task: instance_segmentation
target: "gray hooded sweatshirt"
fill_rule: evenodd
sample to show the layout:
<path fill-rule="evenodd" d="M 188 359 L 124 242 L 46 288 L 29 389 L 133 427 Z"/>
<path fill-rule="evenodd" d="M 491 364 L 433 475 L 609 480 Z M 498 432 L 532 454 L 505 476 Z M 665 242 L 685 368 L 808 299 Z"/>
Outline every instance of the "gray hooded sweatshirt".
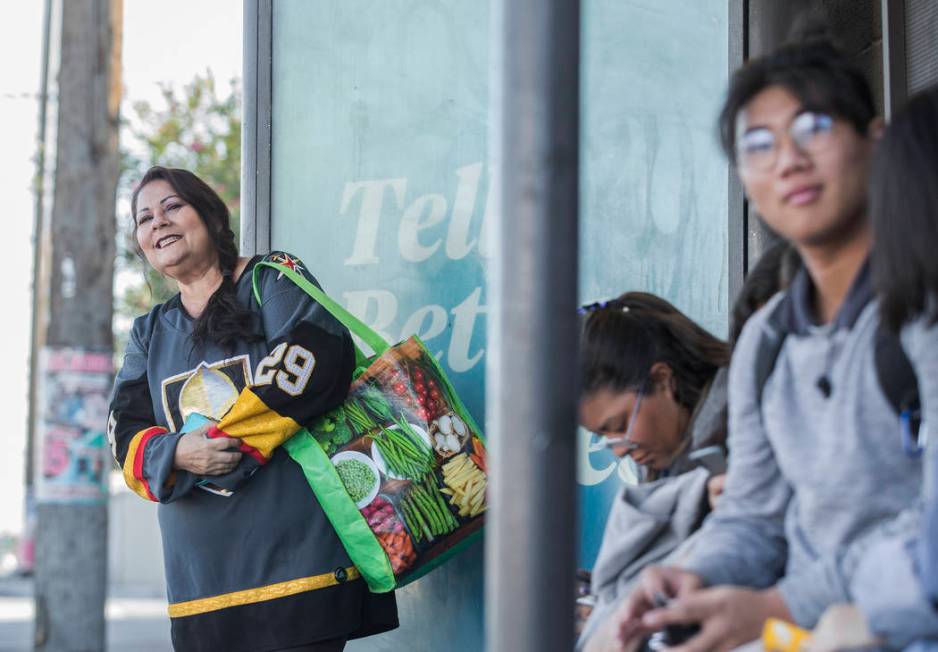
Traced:
<path fill-rule="evenodd" d="M 917 532 L 915 510 L 922 483 L 922 459 L 907 456 L 901 444 L 898 418 L 879 386 L 874 361 L 874 337 L 878 324 L 878 309 L 870 287 L 868 266 L 863 266 L 835 320 L 827 325 L 816 325 L 811 317 L 812 284 L 803 269 L 788 291 L 776 296 L 748 322 L 735 349 L 730 372 L 729 433 L 730 463 L 724 494 L 698 535 L 696 546 L 684 567 L 702 576 L 708 585 L 730 584 L 760 588 L 777 585 L 797 624 L 811 628 L 830 604 L 853 601 L 858 570 L 876 542 L 896 541 L 897 532 Z M 756 364 L 763 329 L 782 327 L 788 332 L 759 403 Z M 782 324 L 769 321 L 781 301 Z M 823 378 L 830 391 L 822 392 Z"/>

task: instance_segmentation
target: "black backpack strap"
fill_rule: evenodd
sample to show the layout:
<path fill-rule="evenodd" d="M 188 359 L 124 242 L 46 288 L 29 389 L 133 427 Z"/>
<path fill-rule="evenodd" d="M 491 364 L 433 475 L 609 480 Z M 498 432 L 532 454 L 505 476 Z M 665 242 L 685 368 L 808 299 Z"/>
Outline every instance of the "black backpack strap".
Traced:
<path fill-rule="evenodd" d="M 920 409 L 918 385 L 914 370 L 902 346 L 898 335 L 881 324 L 877 329 L 875 336 L 875 363 L 878 381 L 883 392 L 896 413 L 899 414 L 905 410 L 916 410 Z"/>
<path fill-rule="evenodd" d="M 880 387 L 894 411 L 899 416 L 903 435 L 903 445 L 909 454 L 917 454 L 921 452 L 921 443 L 919 439 L 921 416 L 919 389 L 914 369 L 903 348 L 897 334 L 880 324 L 874 337 L 874 352 L 877 377 Z"/>
<path fill-rule="evenodd" d="M 773 371 L 788 332 L 784 325 L 784 315 L 787 310 L 787 297 L 779 301 L 764 324 L 758 348 L 756 352 L 755 369 L 756 393 L 757 403 L 761 406 L 764 388 Z"/>
<path fill-rule="evenodd" d="M 916 375 L 896 333 L 880 325 L 874 337 L 874 359 L 877 377 L 880 387 L 895 413 L 899 417 L 905 450 L 911 455 L 921 454 L 922 444 L 920 440 L 921 412 L 919 390 Z M 761 406 L 764 388 L 773 371 L 788 332 L 786 325 L 787 297 L 777 304 L 764 324 L 759 345 L 756 354 L 755 368 L 757 400 Z"/>

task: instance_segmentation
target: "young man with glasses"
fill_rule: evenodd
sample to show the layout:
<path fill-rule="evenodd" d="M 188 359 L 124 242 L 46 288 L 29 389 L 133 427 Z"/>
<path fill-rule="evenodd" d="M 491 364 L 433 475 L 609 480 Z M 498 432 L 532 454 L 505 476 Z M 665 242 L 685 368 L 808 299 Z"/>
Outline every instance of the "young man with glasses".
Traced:
<path fill-rule="evenodd" d="M 921 463 L 904 453 L 898 435 L 898 419 L 878 383 L 873 347 L 879 320 L 869 280 L 868 259 L 872 240 L 865 201 L 871 156 L 882 128 L 864 75 L 827 43 L 792 45 L 746 66 L 734 75 L 719 121 L 722 145 L 736 167 L 748 197 L 766 224 L 796 248 L 804 264 L 788 290 L 778 295 L 748 322 L 735 348 L 730 373 L 729 472 L 720 504 L 704 525 L 691 558 L 680 566 L 651 566 L 618 612 L 619 645 L 627 645 L 668 624 L 697 623 L 701 631 L 677 649 L 686 652 L 730 649 L 759 637 L 765 620 L 773 616 L 811 628 L 830 605 L 852 601 L 850 577 L 869 543 L 904 525 L 903 511 L 913 507 L 920 492 Z M 763 378 L 765 332 L 785 333 L 768 377 Z M 887 644 L 903 645 L 905 633 L 888 632 Z M 665 608 L 658 607 L 662 596 L 674 598 Z"/>

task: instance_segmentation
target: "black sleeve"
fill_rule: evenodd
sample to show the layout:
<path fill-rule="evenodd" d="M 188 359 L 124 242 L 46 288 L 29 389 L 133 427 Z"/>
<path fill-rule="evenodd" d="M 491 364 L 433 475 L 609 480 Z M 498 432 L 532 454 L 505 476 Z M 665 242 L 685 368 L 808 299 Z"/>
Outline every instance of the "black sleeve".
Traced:
<path fill-rule="evenodd" d="M 190 491 L 195 479 L 187 472 L 172 469 L 175 447 L 180 436 L 156 425 L 147 376 L 147 352 L 143 333 L 145 321 L 142 317 L 135 322 L 125 353 L 122 367 L 117 375 L 112 392 L 107 431 L 112 454 L 122 469 L 125 481 L 130 489 L 145 499 L 164 502 L 171 501 Z"/>

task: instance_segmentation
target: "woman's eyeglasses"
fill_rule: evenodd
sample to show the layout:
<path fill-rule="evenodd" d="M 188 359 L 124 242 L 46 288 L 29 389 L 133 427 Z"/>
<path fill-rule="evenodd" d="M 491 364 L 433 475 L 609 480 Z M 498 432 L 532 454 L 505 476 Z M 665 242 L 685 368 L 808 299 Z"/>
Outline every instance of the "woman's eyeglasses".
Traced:
<path fill-rule="evenodd" d="M 741 169 L 765 172 L 773 169 L 776 165 L 781 147 L 781 139 L 777 133 L 766 127 L 758 127 L 747 131 L 739 136 L 736 149 L 737 166 Z M 798 114 L 792 121 L 787 130 L 787 134 L 791 141 L 801 152 L 812 155 L 822 152 L 829 146 L 833 139 L 834 119 L 828 114 L 806 110 Z"/>
<path fill-rule="evenodd" d="M 639 412 L 644 394 L 644 385 L 637 393 L 635 404 L 633 409 L 629 417 L 624 435 L 620 437 L 613 438 L 602 436 L 598 445 L 607 449 L 618 448 L 623 448 L 628 452 L 635 450 L 640 446 L 629 439 L 636 419 Z"/>

